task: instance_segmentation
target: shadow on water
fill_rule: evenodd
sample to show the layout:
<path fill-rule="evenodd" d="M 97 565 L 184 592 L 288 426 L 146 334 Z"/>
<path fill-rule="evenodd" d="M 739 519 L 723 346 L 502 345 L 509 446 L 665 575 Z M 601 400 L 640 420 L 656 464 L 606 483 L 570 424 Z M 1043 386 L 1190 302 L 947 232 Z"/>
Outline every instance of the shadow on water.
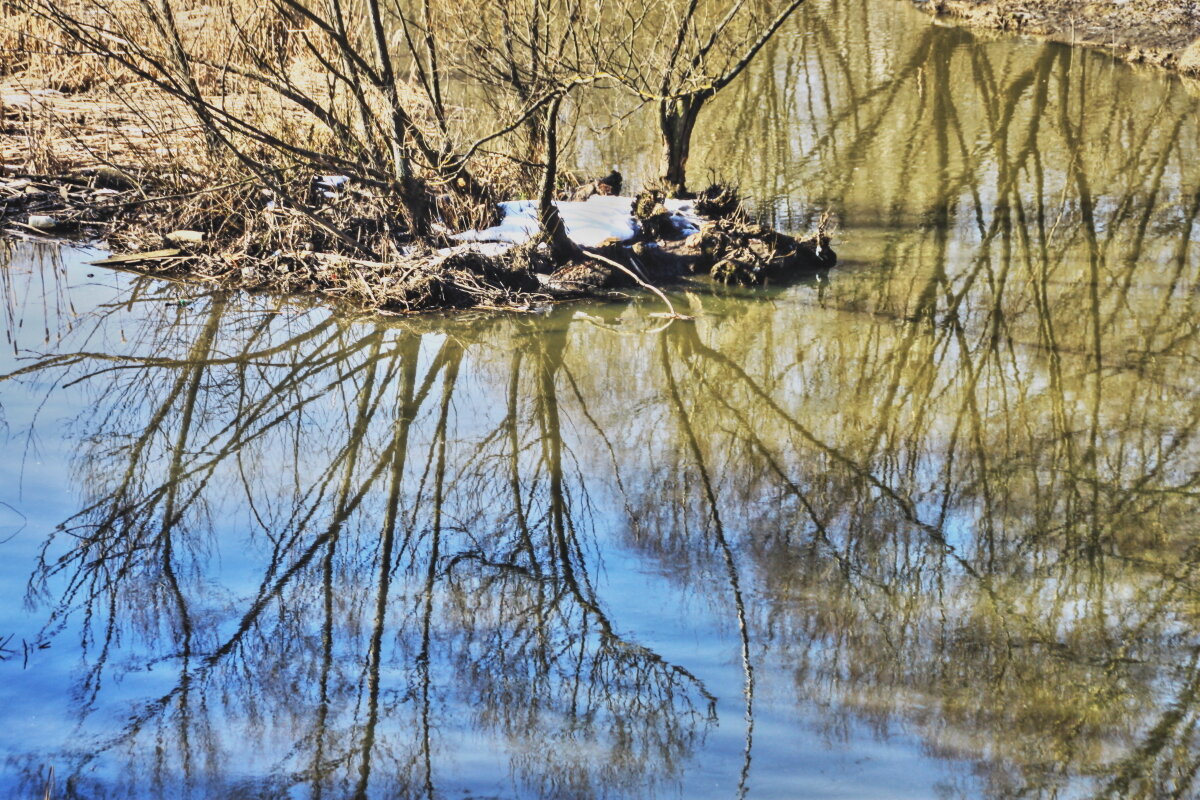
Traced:
<path fill-rule="evenodd" d="M 745 164 L 741 185 L 795 226 L 816 206 L 839 207 L 847 265 L 826 281 L 778 289 L 767 296 L 691 295 L 698 321 L 653 331 L 641 309 L 560 309 L 542 316 L 369 323 L 124 278 L 97 294 L 60 260 L 20 249 L 2 275 L 9 356 L 0 365 L 0 416 L 10 458 L 0 499 L 30 519 L 19 542 L 40 537 L 4 588 L 11 619 L 39 649 L 28 669 L 4 661 L 7 700 L 28 695 L 69 717 L 26 741 L 5 736 L 0 786 L 79 797 L 785 796 L 822 784 L 814 764 L 898 747 L 897 773 L 863 773 L 859 794 L 901 789 L 894 776 L 916 771 L 915 797 L 1191 797 L 1200 760 L 1197 519 L 1200 474 L 1196 220 L 1200 210 L 1200 113 L 1183 83 L 1114 66 L 1101 56 L 895 21 L 907 8 L 837 2 L 814 7 L 757 71 L 730 89 L 722 117 L 734 123 L 706 144 L 709 163 Z"/>

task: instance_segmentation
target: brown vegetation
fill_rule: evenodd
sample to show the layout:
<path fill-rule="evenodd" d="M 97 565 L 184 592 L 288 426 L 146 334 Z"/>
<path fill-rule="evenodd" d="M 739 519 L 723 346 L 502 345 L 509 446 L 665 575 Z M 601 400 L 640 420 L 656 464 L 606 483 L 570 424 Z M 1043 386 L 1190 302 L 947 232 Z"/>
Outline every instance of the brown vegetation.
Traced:
<path fill-rule="evenodd" d="M 0 97 L 3 215 L 26 233 L 101 232 L 118 251 L 179 252 L 140 260 L 144 268 L 191 274 L 229 286 L 320 292 L 371 310 L 415 310 L 434 306 L 523 305 L 555 294 L 535 275 L 597 259 L 569 241 L 553 200 L 581 180 L 560 170 L 558 128 L 568 97 L 601 86 L 634 94 L 642 103 L 701 103 L 735 78 L 801 2 L 662 0 L 646 5 L 639 16 L 532 0 L 444 5 L 422 0 L 272 0 L 263 4 L 166 0 L 19 0 L 3 5 L 0 68 L 7 87 Z M 498 219 L 496 199 L 539 196 L 546 256 L 534 248 L 492 259 L 446 252 L 451 231 L 490 226 Z M 664 161 L 664 186 L 673 195 L 685 193 L 686 142 Z M 681 33 L 662 44 L 659 25 L 670 21 Z M 695 114 L 685 130 L 664 135 L 668 141 L 689 137 Z M 650 229 L 657 238 L 678 239 L 674 230 Z"/>

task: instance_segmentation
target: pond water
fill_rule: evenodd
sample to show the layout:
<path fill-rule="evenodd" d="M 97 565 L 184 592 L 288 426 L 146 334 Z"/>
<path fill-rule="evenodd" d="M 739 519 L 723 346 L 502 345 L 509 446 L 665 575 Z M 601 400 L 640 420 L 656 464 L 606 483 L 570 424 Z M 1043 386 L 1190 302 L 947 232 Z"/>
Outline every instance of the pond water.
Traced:
<path fill-rule="evenodd" d="M 692 174 L 732 177 L 778 225 L 802 230 L 827 206 L 839 214 L 839 268 L 803 283 L 744 292 L 680 290 L 673 297 L 696 321 L 664 325 L 653 298 L 626 306 L 565 306 L 543 314 L 356 321 L 264 297 L 230 296 L 86 266 L 94 251 L 11 244 L 0 251 L 5 346 L 0 363 L 0 795 L 16 797 L 863 798 L 1194 797 L 1200 760 L 1200 439 L 1200 102 L 1194 86 L 1083 51 L 938 26 L 903 3 L 840 0 L 812 5 L 706 115 Z M 634 181 L 651 173 L 649 129 L 631 123 L 607 136 L 576 130 L 579 164 L 619 163 Z"/>

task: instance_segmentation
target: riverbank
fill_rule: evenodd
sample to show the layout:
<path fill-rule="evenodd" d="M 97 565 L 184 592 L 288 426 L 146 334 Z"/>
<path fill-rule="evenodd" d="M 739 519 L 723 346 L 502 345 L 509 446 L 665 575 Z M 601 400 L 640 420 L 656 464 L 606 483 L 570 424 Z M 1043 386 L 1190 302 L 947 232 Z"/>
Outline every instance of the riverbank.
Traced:
<path fill-rule="evenodd" d="M 557 258 L 543 236 L 536 201 L 502 201 L 478 217 L 479 225 L 454 232 L 441 219 L 424 235 L 407 234 L 381 259 L 355 248 L 394 220 L 385 198 L 341 175 L 296 176 L 283 192 L 264 191 L 252 178 L 205 182 L 201 176 L 173 177 L 78 161 L 55 177 L 26 172 L 17 164 L 0 170 L 0 227 L 10 238 L 98 240 L 115 253 L 95 264 L 237 291 L 260 291 L 312 298 L 355 313 L 390 314 L 469 308 L 528 311 L 556 302 L 584 299 L 628 300 L 638 288 L 658 295 L 672 317 L 675 309 L 658 288 L 705 279 L 728 285 L 760 285 L 828 269 L 837 262 L 823 223 L 813 236 L 801 240 L 751 222 L 733 191 L 715 185 L 688 200 L 672 200 L 651 189 L 632 197 L 595 194 L 580 200 L 561 199 L 554 202 L 572 252 Z"/>
<path fill-rule="evenodd" d="M 1102 50 L 1130 63 L 1147 64 L 1177 71 L 1185 75 L 1200 77 L 1200 7 L 1194 3 L 1169 0 L 913 0 L 916 7 L 931 15 L 975 27 L 1011 32 L 1068 44 Z"/>
<path fill-rule="evenodd" d="M 8 237 L 98 240 L 115 254 L 102 265 L 218 287 L 308 296 L 354 313 L 391 314 L 465 308 L 531 310 L 551 303 L 582 299 L 628 300 L 633 292 L 709 278 L 720 284 L 759 285 L 827 269 L 836 262 L 825 225 L 801 240 L 752 222 L 735 193 L 716 184 L 687 201 L 670 200 L 651 188 L 634 197 L 611 196 L 612 187 L 562 173 L 556 203 L 569 241 L 566 254 L 544 242 L 535 201 L 496 201 L 529 194 L 532 188 L 505 159 L 476 159 L 476 175 L 483 189 L 472 197 L 422 188 L 430 218 L 418 227 L 400 210 L 397 188 L 352 175 L 314 173 L 296 166 L 254 174 L 225 152 L 208 146 L 203 129 L 179 102 L 147 87 L 119 85 L 73 91 L 26 87 L 15 81 L 0 88 L 0 227 Z M 296 109 L 279 108 L 273 123 L 283 129 L 296 122 Z M 226 108 L 249 109 L 255 104 L 247 97 L 223 97 Z"/>

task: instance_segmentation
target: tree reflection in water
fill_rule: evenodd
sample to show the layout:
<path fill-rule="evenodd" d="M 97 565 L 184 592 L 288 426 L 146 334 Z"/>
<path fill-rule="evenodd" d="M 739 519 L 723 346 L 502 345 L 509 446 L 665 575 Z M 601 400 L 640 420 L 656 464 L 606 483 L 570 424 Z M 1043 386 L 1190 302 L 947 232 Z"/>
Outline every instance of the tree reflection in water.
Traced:
<path fill-rule="evenodd" d="M 433 794 L 434 719 L 446 703 L 464 703 L 473 709 L 473 723 L 510 741 L 513 768 L 525 785 L 547 794 L 591 795 L 595 787 L 641 786 L 650 771 L 669 778 L 710 717 L 714 699 L 695 675 L 624 636 L 604 611 L 592 584 L 585 481 L 565 461 L 560 404 L 565 337 L 517 326 L 503 417 L 489 420 L 478 391 L 467 396 L 468 413 L 451 413 L 467 347 L 458 337 L 322 321 L 307 330 L 280 332 L 267 317 L 246 324 L 220 297 L 185 325 L 150 325 L 158 356 L 96 367 L 91 359 L 50 357 L 44 369 L 85 363 L 88 374 L 69 377 L 98 388 L 90 417 L 75 422 L 83 442 L 75 469 L 88 494 L 83 508 L 49 538 L 29 591 L 52 607 L 47 631 L 77 618 L 89 667 L 79 686 L 82 714 L 94 706 L 105 685 L 131 667 L 111 657 L 136 640 L 149 662 L 179 667 L 171 690 L 137 710 L 123 732 L 84 759 L 157 741 L 159 761 L 128 770 L 138 783 L 180 773 L 189 781 L 221 781 L 205 771 L 234 758 L 241 737 L 224 728 L 232 718 L 254 730 L 295 731 L 301 735 L 274 777 L 308 785 L 314 794 Z M 229 545 L 263 553 L 248 595 L 213 585 L 214 564 Z M 228 529 L 234 505 L 242 505 L 246 531 Z"/>
<path fill-rule="evenodd" d="M 808 19 L 814 31 L 729 92 L 726 120 L 770 126 L 735 106 L 765 97 L 797 126 L 776 147 L 776 167 L 737 148 L 775 134 L 750 130 L 709 145 L 710 156 L 773 177 L 757 191 L 787 217 L 804 217 L 798 186 L 817 186 L 844 210 L 847 266 L 821 283 L 774 289 L 772 298 L 693 294 L 698 322 L 645 333 L 639 309 L 587 309 L 596 316 L 356 323 L 207 296 L 180 313 L 136 280 L 122 302 L 60 319 L 49 304 L 47 330 L 71 329 L 34 359 L 18 277 L 6 276 L 8 335 L 26 348 L 0 385 L 69 400 L 75 513 L 47 540 L 28 589 L 56 652 L 82 653 L 72 704 L 83 720 L 129 711 L 122 730 L 12 762 L 36 791 L 49 761 L 80 796 L 436 796 L 499 772 L 520 796 L 569 797 L 670 795 L 706 757 L 729 762 L 724 797 L 793 774 L 764 712 L 848 742 L 861 724 L 883 739 L 910 735 L 956 776 L 946 795 L 1002 797 L 1190 797 L 1199 763 L 1196 510 L 1200 475 L 1196 221 L 1200 205 L 1200 113 L 1187 92 L 1059 47 L 963 46 L 965 34 L 925 27 L 890 34 L 887 64 L 863 43 L 839 49 L 838 24 L 879 32 L 891 11 L 866 5 Z M 639 605 L 710 631 L 703 645 L 683 650 L 631 609 Z M 708 754 L 720 699 L 725 728 L 740 725 L 738 752 Z M 738 678 L 711 686 L 706 648 L 720 648 Z M 760 687 L 783 684 L 793 708 L 766 708 Z M 647 586 L 637 603 L 604 588 L 632 582 Z M 472 746 L 504 763 L 479 765 Z"/>

